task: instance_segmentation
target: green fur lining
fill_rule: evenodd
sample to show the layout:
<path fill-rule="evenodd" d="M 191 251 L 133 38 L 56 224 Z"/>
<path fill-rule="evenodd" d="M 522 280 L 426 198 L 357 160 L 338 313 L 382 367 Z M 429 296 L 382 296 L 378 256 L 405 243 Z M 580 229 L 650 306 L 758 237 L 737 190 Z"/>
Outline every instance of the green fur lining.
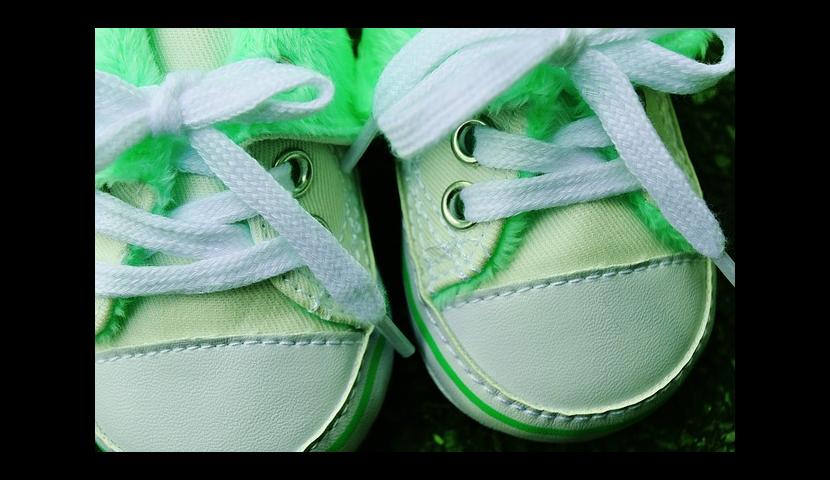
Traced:
<path fill-rule="evenodd" d="M 129 317 L 130 310 L 135 304 L 136 297 L 131 297 L 127 298 L 113 298 L 112 305 L 109 317 L 101 331 L 95 335 L 95 341 L 100 343 L 109 341 L 113 339 L 121 332 Z M 145 264 L 150 256 L 148 251 L 140 247 L 129 245 L 127 253 L 122 263 L 126 265 L 137 266 Z"/>
<path fill-rule="evenodd" d="M 329 77 L 336 86 L 334 99 L 324 110 L 308 117 L 292 120 L 269 123 L 243 124 L 230 122 L 217 127 L 238 144 L 245 144 L 255 138 L 266 137 L 317 138 L 333 144 L 346 145 L 352 144 L 363 124 L 356 113 L 355 96 L 355 60 L 351 39 L 344 28 L 308 28 L 274 29 L 251 28 L 247 29 L 235 29 L 231 50 L 227 63 L 245 59 L 262 57 L 285 61 L 317 71 Z M 277 97 L 281 99 L 296 101 L 307 101 L 314 98 L 315 92 L 309 88 L 301 88 Z"/>
<path fill-rule="evenodd" d="M 384 68 L 391 59 L 402 47 L 408 41 L 422 29 L 418 28 L 364 28 L 358 45 L 355 102 L 357 112 L 364 123 L 371 117 L 374 91 L 378 80 Z"/>

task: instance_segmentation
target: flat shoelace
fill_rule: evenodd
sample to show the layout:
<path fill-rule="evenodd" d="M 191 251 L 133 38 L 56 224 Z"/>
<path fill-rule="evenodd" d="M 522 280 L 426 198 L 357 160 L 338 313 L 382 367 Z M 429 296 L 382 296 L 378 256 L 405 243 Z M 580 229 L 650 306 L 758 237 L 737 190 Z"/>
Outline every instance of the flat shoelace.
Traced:
<path fill-rule="evenodd" d="M 95 164 L 97 173 L 116 160 L 119 155 L 149 135 L 170 133 L 186 136 L 194 152 L 180 163 L 180 170 L 218 177 L 229 190 L 184 206 L 169 218 L 137 209 L 104 192 L 96 191 L 96 232 L 155 251 L 197 259 L 186 265 L 137 267 L 99 263 L 95 265 L 96 296 L 109 297 L 136 296 L 169 293 L 203 293 L 231 289 L 260 281 L 306 265 L 340 308 L 366 326 L 377 328 L 404 357 L 415 350 L 387 316 L 384 298 L 373 277 L 340 244 L 327 229 L 304 210 L 277 178 L 286 176 L 284 169 L 265 170 L 256 160 L 212 125 L 229 120 L 244 123 L 285 120 L 310 115 L 326 107 L 333 97 L 334 87 L 327 77 L 308 69 L 261 58 L 237 62 L 209 72 L 171 72 L 160 86 L 138 88 L 111 74 L 95 71 Z M 253 245 L 248 234 L 232 223 L 259 215 L 280 234 L 277 238 Z M 279 101 L 271 97 L 301 87 L 313 87 L 318 94 L 307 102 Z"/>
<path fill-rule="evenodd" d="M 580 94 L 596 116 L 568 124 L 547 143 L 484 128 L 476 128 L 475 158 L 487 167 L 543 173 L 537 177 L 483 182 L 466 187 L 461 193 L 465 220 L 488 221 L 511 216 L 521 212 L 593 200 L 641 189 L 645 190 L 671 225 L 700 253 L 712 259 L 730 282 L 735 283 L 735 263 L 725 251 L 726 240 L 715 217 L 667 150 L 645 113 L 632 83 L 666 93 L 689 94 L 708 88 L 735 68 L 735 29 L 710 29 L 723 41 L 724 51 L 720 62 L 710 66 L 678 54 L 649 41 L 680 29 L 425 29 L 411 39 L 389 63 L 379 79 L 374 98 L 373 116 L 342 161 L 345 170 L 352 168 L 377 132 L 385 134 L 397 156 L 408 162 L 446 136 L 461 123 L 475 115 L 532 69 L 544 61 L 567 70 Z M 620 158 L 605 162 L 595 150 L 613 144 Z"/>

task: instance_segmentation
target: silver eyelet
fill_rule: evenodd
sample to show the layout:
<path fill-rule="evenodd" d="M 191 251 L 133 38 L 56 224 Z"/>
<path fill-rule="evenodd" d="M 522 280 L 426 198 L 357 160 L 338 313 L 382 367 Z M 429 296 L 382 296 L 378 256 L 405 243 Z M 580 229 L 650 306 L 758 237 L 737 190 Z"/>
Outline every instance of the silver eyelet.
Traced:
<path fill-rule="evenodd" d="M 312 217 L 325 228 L 330 231 L 332 231 L 331 230 L 326 221 L 321 217 L 315 214 L 311 214 Z"/>
<path fill-rule="evenodd" d="M 294 182 L 295 186 L 292 192 L 294 198 L 298 198 L 305 194 L 311 183 L 313 171 L 312 167 L 312 163 L 308 155 L 304 152 L 300 150 L 292 150 L 277 157 L 273 163 L 272 168 L 287 162 L 291 165 L 291 177 Z"/>
<path fill-rule="evenodd" d="M 445 191 L 442 197 L 442 211 L 445 221 L 452 227 L 460 230 L 469 228 L 476 223 L 464 219 L 459 209 L 459 205 L 458 196 L 463 189 L 472 184 L 466 181 L 457 181 L 449 186 Z"/>
<path fill-rule="evenodd" d="M 466 152 L 466 139 L 470 129 L 474 126 L 488 126 L 485 122 L 475 119 L 471 119 L 458 126 L 452 137 L 452 150 L 457 159 L 464 163 L 471 164 L 477 164 L 476 160 L 470 153 Z"/>

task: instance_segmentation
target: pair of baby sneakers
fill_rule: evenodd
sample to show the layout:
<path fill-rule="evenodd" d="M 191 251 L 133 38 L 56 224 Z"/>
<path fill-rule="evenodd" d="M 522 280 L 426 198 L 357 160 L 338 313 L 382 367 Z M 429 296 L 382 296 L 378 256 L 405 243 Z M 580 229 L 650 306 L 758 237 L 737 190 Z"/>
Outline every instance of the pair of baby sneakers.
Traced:
<path fill-rule="evenodd" d="M 379 412 L 391 372 L 394 350 L 407 357 L 416 350 L 391 320 L 374 259 L 355 166 L 373 138 L 384 136 L 396 158 L 404 231 L 403 280 L 419 351 L 435 383 L 454 405 L 486 426 L 529 440 L 582 441 L 622 428 L 649 413 L 677 388 L 702 350 L 712 325 L 717 267 L 734 285 L 734 267 L 719 225 L 703 200 L 668 95 L 700 92 L 734 69 L 735 29 L 363 29 L 356 48 L 346 29 L 98 29 L 95 33 L 95 440 L 100 449 L 115 451 L 328 451 L 356 449 Z M 716 64 L 698 62 L 716 36 L 724 48 Z"/>

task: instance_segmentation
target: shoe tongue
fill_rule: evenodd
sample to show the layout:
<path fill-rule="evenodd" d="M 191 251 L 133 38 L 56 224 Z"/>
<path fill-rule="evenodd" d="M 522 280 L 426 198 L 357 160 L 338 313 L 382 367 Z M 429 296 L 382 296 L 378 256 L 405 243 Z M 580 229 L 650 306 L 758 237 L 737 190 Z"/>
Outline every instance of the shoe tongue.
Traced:
<path fill-rule="evenodd" d="M 217 68 L 224 64 L 230 52 L 233 32 L 229 29 L 191 28 L 158 28 L 151 30 L 151 42 L 155 47 L 160 67 L 165 72 L 190 69 L 209 70 Z"/>

